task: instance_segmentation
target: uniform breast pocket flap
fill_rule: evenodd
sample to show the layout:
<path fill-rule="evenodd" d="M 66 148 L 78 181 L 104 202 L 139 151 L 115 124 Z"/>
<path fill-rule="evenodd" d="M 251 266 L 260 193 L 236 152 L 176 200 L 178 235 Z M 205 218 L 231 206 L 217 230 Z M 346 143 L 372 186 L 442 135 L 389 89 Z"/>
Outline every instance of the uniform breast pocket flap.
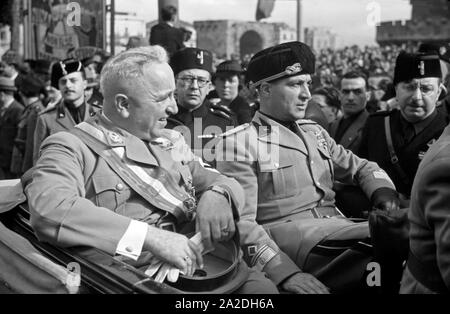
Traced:
<path fill-rule="evenodd" d="M 92 180 L 93 180 L 93 186 L 95 193 L 95 201 L 97 206 L 104 207 L 117 212 L 123 207 L 126 201 L 130 194 L 130 190 L 128 186 L 124 183 L 116 176 L 94 176 Z"/>
<path fill-rule="evenodd" d="M 279 199 L 289 197 L 295 195 L 298 191 L 295 169 L 294 165 L 291 163 L 269 163 L 265 164 L 261 164 L 259 168 L 261 173 L 259 180 L 258 179 L 259 190 L 261 197 L 268 199 Z"/>

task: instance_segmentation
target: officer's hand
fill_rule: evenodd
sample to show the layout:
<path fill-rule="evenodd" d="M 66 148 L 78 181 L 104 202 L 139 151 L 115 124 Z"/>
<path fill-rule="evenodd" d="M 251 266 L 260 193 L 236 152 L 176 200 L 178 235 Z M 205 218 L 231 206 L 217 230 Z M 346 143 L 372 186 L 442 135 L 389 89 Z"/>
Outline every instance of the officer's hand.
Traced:
<path fill-rule="evenodd" d="M 149 226 L 146 238 L 144 245 L 144 249 L 149 251 L 159 260 L 177 268 L 188 276 L 192 276 L 196 268 L 203 268 L 203 260 L 200 247 L 184 235 L 164 230 L 151 226 Z"/>
<path fill-rule="evenodd" d="M 282 288 L 287 291 L 299 294 L 329 294 L 329 289 L 324 285 L 317 279 L 312 275 L 308 273 L 297 273 L 286 279 L 282 284 Z"/>
<path fill-rule="evenodd" d="M 213 242 L 217 241 L 218 242 L 228 240 L 234 235 L 235 229 L 235 224 L 231 207 L 226 197 L 213 191 L 205 191 L 203 194 L 197 206 L 196 231 L 200 231 L 202 235 L 202 240 L 206 248 L 210 248 Z"/>
<path fill-rule="evenodd" d="M 400 201 L 398 192 L 390 188 L 383 187 L 385 188 L 380 188 L 374 191 L 371 198 L 372 207 L 376 209 L 387 210 L 398 210 L 400 206 Z"/>

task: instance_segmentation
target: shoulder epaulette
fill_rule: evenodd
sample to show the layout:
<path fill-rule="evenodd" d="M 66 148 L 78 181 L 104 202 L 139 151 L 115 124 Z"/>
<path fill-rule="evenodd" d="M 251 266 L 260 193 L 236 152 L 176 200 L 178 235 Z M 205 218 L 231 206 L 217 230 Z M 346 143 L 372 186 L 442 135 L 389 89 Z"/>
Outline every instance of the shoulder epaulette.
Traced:
<path fill-rule="evenodd" d="M 50 108 L 45 108 L 41 111 L 38 113 L 38 115 L 42 115 L 46 113 L 50 112 L 54 110 L 56 110 L 57 105 L 55 106 L 54 106 Z"/>
<path fill-rule="evenodd" d="M 213 104 L 211 103 L 209 107 L 210 112 L 211 112 L 216 115 L 227 119 L 232 119 L 231 117 L 233 113 L 232 112 L 229 108 L 223 105 L 217 104 Z"/>
<path fill-rule="evenodd" d="M 312 120 L 308 119 L 302 119 L 295 121 L 300 125 L 316 124 L 318 124 L 318 123 Z"/>
<path fill-rule="evenodd" d="M 226 137 L 231 135 L 236 134 L 240 132 L 249 128 L 250 127 L 250 123 L 246 123 L 242 124 L 221 134 L 218 135 L 218 137 Z"/>
<path fill-rule="evenodd" d="M 370 117 L 385 116 L 392 114 L 395 110 L 395 109 L 393 110 L 384 110 L 375 112 L 370 114 Z"/>

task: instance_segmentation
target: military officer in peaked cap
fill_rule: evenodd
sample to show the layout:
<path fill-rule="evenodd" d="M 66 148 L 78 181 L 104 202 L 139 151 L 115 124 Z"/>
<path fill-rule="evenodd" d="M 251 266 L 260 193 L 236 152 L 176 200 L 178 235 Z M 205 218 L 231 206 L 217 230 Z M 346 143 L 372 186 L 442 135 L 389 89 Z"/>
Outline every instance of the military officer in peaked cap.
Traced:
<path fill-rule="evenodd" d="M 335 206 L 335 194 L 332 189 L 334 179 L 349 184 L 359 184 L 374 206 L 385 209 L 397 209 L 398 200 L 394 185 L 385 172 L 374 163 L 360 158 L 336 143 L 322 127 L 310 120 L 303 120 L 307 104 L 311 97 L 309 86 L 314 69 L 315 57 L 308 46 L 300 42 L 289 42 L 265 49 L 255 54 L 249 63 L 247 73 L 250 84 L 258 90 L 261 104 L 252 121 L 251 125 L 224 138 L 216 146 L 217 169 L 222 173 L 235 178 L 241 183 L 247 197 L 238 224 L 244 255 L 249 265 L 265 272 L 271 280 L 285 290 L 297 293 L 322 293 L 347 291 L 358 286 L 370 257 L 362 253 L 347 260 L 344 255 L 333 253 L 325 259 L 318 251 L 317 244 L 332 245 L 324 242 L 328 236 L 341 241 L 351 229 L 355 236 L 353 240 L 366 238 L 369 234 L 367 223 L 354 223 L 344 218 Z M 339 259 L 348 261 L 337 267 Z"/>
<path fill-rule="evenodd" d="M 224 106 L 217 106 L 210 103 L 205 99 L 211 88 L 212 58 L 212 53 L 206 50 L 195 48 L 185 48 L 175 53 L 170 60 L 170 64 L 174 72 L 176 83 L 176 98 L 178 106 L 178 113 L 169 118 L 167 128 L 171 129 L 175 128 L 185 135 L 186 139 L 195 153 L 204 158 L 205 161 L 212 162 L 212 158 L 211 149 L 214 145 L 214 136 L 220 134 L 237 125 L 237 120 L 231 110 Z"/>
<path fill-rule="evenodd" d="M 368 119 L 362 133 L 362 141 L 359 152 L 360 156 L 378 163 L 388 174 L 394 182 L 398 190 L 403 196 L 405 208 L 407 207 L 413 181 L 418 167 L 425 154 L 434 142 L 439 138 L 449 121 L 445 106 L 435 107 L 442 89 L 440 61 L 437 54 L 409 53 L 401 52 L 397 58 L 394 75 L 394 82 L 397 101 L 400 108 L 387 112 L 381 112 L 371 115 Z"/>
<path fill-rule="evenodd" d="M 60 131 L 69 130 L 79 123 L 87 119 L 88 117 L 93 115 L 98 108 L 93 107 L 86 102 L 84 94 L 87 86 L 83 65 L 80 61 L 72 59 L 56 62 L 51 66 L 51 86 L 60 90 L 62 97 L 59 103 L 53 107 L 41 112 L 37 119 L 34 136 L 33 151 L 33 160 L 36 161 L 39 155 L 39 149 L 44 139 L 50 135 Z"/>

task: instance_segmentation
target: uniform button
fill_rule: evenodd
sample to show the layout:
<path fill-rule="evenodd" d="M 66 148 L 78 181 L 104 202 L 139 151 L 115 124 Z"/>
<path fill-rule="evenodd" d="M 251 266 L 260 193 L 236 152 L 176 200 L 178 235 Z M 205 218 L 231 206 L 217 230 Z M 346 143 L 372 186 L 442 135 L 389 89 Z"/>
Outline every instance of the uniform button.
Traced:
<path fill-rule="evenodd" d="M 279 167 L 279 163 L 275 163 L 274 165 L 276 169 L 277 168 Z"/>
<path fill-rule="evenodd" d="M 319 186 L 321 186 L 320 182 L 317 182 L 317 186 L 321 187 Z"/>
<path fill-rule="evenodd" d="M 122 191 L 124 189 L 124 185 L 122 183 L 118 183 L 116 186 L 116 188 L 118 191 Z"/>
<path fill-rule="evenodd" d="M 314 163 L 314 161 L 311 161 L 310 164 L 313 165 Z"/>
<path fill-rule="evenodd" d="M 133 247 L 129 246 L 125 248 L 126 251 L 130 253 L 133 252 Z"/>

